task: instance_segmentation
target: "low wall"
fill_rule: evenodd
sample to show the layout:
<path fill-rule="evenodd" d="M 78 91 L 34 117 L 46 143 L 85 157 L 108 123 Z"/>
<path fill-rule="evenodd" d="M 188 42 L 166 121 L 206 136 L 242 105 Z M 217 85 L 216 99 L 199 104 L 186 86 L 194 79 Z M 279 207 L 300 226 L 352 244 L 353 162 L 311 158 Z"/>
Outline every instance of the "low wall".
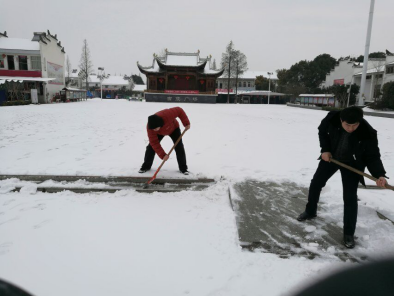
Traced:
<path fill-rule="evenodd" d="M 365 112 L 364 110 L 364 115 L 371 116 L 386 118 L 394 118 L 394 113 L 392 114 L 388 113 L 372 112 Z M 300 105 L 289 103 L 287 103 L 287 106 L 300 108 L 309 109 L 319 110 L 323 110 L 322 107 L 310 106 Z"/>
<path fill-rule="evenodd" d="M 301 108 L 307 109 L 322 110 L 322 107 L 312 106 L 305 105 L 301 105 L 289 103 L 287 103 L 287 106 Z"/>
<path fill-rule="evenodd" d="M 156 102 L 179 103 L 202 103 L 215 104 L 216 102 L 217 95 L 210 95 L 188 94 L 180 94 L 160 93 L 145 93 L 145 98 L 146 102 Z"/>

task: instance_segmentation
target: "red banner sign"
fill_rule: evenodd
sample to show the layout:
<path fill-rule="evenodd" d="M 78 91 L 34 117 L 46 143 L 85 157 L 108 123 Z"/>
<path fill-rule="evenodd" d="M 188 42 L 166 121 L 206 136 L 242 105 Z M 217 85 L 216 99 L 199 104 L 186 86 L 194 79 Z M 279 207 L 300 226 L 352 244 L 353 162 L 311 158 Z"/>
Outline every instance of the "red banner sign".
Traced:
<path fill-rule="evenodd" d="M 228 91 L 228 89 L 218 89 L 220 88 L 216 89 L 216 92 L 219 93 L 227 93 Z M 233 89 L 230 89 L 230 93 L 234 92 L 233 91 Z"/>
<path fill-rule="evenodd" d="M 344 85 L 344 79 L 337 79 L 335 80 L 334 81 L 334 85 Z"/>
<path fill-rule="evenodd" d="M 182 94 L 198 94 L 199 92 L 200 91 L 192 90 L 166 90 L 163 92 L 167 93 Z"/>

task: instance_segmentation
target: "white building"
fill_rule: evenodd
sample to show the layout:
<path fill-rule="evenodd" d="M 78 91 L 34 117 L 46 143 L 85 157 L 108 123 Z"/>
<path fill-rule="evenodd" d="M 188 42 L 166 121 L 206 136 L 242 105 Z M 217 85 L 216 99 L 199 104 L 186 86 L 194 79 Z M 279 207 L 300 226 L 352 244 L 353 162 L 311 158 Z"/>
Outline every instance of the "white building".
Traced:
<path fill-rule="evenodd" d="M 79 77 L 79 72 L 77 69 L 73 69 L 69 75 L 68 77 L 68 73 L 65 73 L 66 85 L 68 82 L 68 87 L 71 87 L 81 89 L 83 88 L 83 82 L 80 76 Z"/>
<path fill-rule="evenodd" d="M 271 80 L 271 84 L 272 90 L 274 90 L 278 80 L 277 76 L 275 71 L 270 72 L 262 71 L 246 71 L 238 77 L 238 89 L 237 87 L 238 92 L 252 91 L 256 91 L 255 81 L 258 76 L 263 76 L 263 77 Z M 227 86 L 228 82 L 228 78 L 225 78 L 223 74 L 217 80 L 217 87 L 218 93 L 222 92 L 226 93 L 228 88 Z M 236 79 L 231 77 L 230 82 L 230 89 L 232 93 L 235 93 L 236 85 Z M 271 73 L 270 75 L 267 73 Z"/>
<path fill-rule="evenodd" d="M 385 83 L 394 81 L 394 55 L 387 51 L 387 55 L 386 58 L 380 59 L 374 59 L 372 58 L 368 60 L 366 81 L 365 88 L 365 102 L 369 103 L 374 101 L 378 97 L 381 90 Z M 363 63 L 358 63 L 353 61 L 345 60 L 340 62 L 326 77 L 326 79 L 321 86 L 328 87 L 337 84 L 345 84 L 349 85 L 354 83 L 361 86 L 361 82 Z"/>
<path fill-rule="evenodd" d="M 57 35 L 53 35 L 48 31 L 47 33 L 39 32 L 35 32 L 32 39 L 9 38 L 6 32 L 0 34 L 0 83 L 11 82 L 24 83 L 23 91 L 24 98 L 20 98 L 20 93 L 14 98 L 14 94 L 10 93 L 11 100 L 18 99 L 30 100 L 30 89 L 37 89 L 39 103 L 49 103 L 56 94 L 60 93 L 60 90 L 65 87 L 64 68 L 65 52 L 61 42 L 57 39 Z"/>

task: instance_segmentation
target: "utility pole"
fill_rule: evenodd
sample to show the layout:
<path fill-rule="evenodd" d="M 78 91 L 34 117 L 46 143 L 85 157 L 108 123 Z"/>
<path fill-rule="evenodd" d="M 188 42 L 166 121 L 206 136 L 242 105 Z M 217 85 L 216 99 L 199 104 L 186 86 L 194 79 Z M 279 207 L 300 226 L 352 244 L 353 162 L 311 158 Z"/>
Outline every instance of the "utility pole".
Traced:
<path fill-rule="evenodd" d="M 239 62 L 237 58 L 236 65 L 236 82 L 235 87 L 236 85 L 235 97 L 237 101 L 235 102 L 238 103 L 238 97 L 237 93 L 238 87 L 238 68 Z"/>
<path fill-rule="evenodd" d="M 229 60 L 228 73 L 228 82 L 227 89 L 228 87 L 227 103 L 231 102 L 230 101 L 230 76 L 231 72 L 230 74 L 231 64 L 231 56 L 232 52 L 230 52 Z"/>
<path fill-rule="evenodd" d="M 375 0 L 371 0 L 370 7 L 369 17 L 367 33 L 365 48 L 363 64 L 363 69 L 361 83 L 359 98 L 358 103 L 359 106 L 363 106 L 365 102 L 364 103 L 365 93 L 364 95 L 365 89 L 366 77 L 368 65 L 369 50 L 370 44 L 372 25 L 373 17 Z"/>
<path fill-rule="evenodd" d="M 269 85 L 268 100 L 268 104 L 270 104 L 270 77 L 273 73 L 271 72 L 267 72 L 267 73 L 269 77 Z"/>

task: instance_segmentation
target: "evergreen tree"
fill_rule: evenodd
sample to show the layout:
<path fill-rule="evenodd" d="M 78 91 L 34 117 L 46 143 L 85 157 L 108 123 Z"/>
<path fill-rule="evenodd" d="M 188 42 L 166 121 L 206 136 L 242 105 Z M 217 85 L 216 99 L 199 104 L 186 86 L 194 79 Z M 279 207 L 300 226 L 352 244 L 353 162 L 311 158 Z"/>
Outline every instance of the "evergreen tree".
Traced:
<path fill-rule="evenodd" d="M 217 70 L 216 61 L 214 58 L 212 68 L 213 70 Z"/>
<path fill-rule="evenodd" d="M 142 80 L 141 76 L 137 75 L 131 75 L 131 76 L 133 80 L 136 85 L 144 85 L 144 81 Z"/>

